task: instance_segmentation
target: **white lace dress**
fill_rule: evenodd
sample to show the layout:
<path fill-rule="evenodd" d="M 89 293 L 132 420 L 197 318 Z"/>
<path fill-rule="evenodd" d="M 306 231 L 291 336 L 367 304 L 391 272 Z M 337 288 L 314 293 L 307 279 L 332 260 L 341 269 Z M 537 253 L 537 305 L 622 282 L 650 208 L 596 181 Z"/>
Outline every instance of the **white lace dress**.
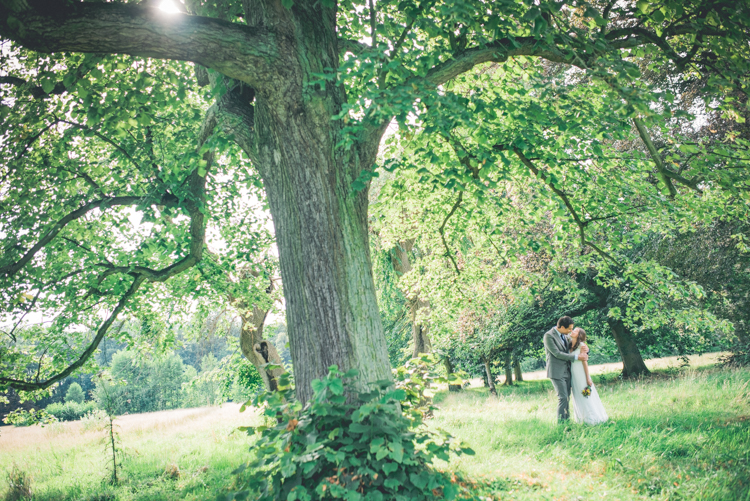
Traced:
<path fill-rule="evenodd" d="M 571 383 L 573 399 L 574 417 L 576 422 L 594 425 L 603 423 L 607 421 L 608 417 L 599 397 L 595 386 L 591 386 L 591 393 L 587 398 L 581 393 L 587 386 L 586 377 L 582 362 L 576 360 L 571 365 Z M 577 355 L 580 351 L 580 347 L 573 352 Z"/>

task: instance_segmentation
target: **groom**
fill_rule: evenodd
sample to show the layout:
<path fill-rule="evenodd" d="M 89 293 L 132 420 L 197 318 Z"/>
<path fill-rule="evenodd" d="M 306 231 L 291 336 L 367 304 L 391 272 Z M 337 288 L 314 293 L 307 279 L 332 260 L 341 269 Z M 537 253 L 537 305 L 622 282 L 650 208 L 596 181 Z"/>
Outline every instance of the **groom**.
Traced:
<path fill-rule="evenodd" d="M 568 316 L 563 316 L 557 321 L 557 326 L 545 333 L 543 340 L 546 356 L 547 377 L 550 379 L 558 397 L 558 405 L 557 414 L 559 423 L 569 419 L 569 401 L 571 390 L 571 363 L 576 360 L 588 361 L 588 347 L 582 346 L 580 354 L 576 355 L 569 353 L 570 345 L 570 340 L 568 336 L 574 328 L 574 321 Z"/>

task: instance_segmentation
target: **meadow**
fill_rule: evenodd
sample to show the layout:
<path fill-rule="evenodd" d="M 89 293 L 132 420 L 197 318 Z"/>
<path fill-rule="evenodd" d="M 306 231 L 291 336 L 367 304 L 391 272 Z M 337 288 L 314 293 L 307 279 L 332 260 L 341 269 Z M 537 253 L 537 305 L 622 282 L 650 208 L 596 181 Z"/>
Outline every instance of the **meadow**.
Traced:
<path fill-rule="evenodd" d="M 453 459 L 450 464 L 436 465 L 442 469 L 457 470 L 478 481 L 478 488 L 493 499 L 541 500 L 642 499 L 750 500 L 750 369 L 721 369 L 712 365 L 714 358 L 702 357 L 683 369 L 672 361 L 649 362 L 656 371 L 652 377 L 633 381 L 620 381 L 615 373 L 597 367 L 594 378 L 611 421 L 595 428 L 573 424 L 562 426 L 555 423 L 555 401 L 549 381 L 533 378 L 511 387 L 498 387 L 499 397 L 490 396 L 484 387 L 472 387 L 460 393 L 439 392 L 435 399 L 438 409 L 429 424 L 462 438 L 477 454 Z M 233 483 L 232 471 L 247 455 L 253 439 L 235 430 L 238 426 L 257 424 L 258 418 L 250 409 L 241 415 L 237 404 L 226 404 L 221 407 L 179 410 L 119 417 L 117 421 L 123 451 L 122 482 L 117 487 L 107 485 L 108 468 L 102 432 L 85 423 L 60 423 L 48 427 L 0 428 L 0 472 L 9 472 L 13 465 L 32 476 L 33 500 L 183 500 L 213 499 Z"/>

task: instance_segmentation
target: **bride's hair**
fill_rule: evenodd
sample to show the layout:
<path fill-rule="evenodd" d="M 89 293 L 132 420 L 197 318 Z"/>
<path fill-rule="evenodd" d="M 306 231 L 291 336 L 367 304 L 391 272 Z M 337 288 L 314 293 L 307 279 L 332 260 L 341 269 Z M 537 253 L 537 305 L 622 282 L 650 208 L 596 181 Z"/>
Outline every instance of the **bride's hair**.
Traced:
<path fill-rule="evenodd" d="M 585 343 L 586 341 L 586 331 L 579 327 L 575 329 L 578 333 L 578 336 L 575 345 L 571 347 L 571 352 L 576 350 L 580 345 L 581 343 Z"/>

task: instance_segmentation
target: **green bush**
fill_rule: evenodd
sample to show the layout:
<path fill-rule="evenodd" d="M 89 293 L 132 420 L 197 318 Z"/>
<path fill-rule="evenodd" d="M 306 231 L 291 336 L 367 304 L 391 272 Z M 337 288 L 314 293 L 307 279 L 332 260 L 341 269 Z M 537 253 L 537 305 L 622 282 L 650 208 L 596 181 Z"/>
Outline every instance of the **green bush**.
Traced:
<path fill-rule="evenodd" d="M 79 403 L 72 401 L 71 402 L 61 403 L 54 403 L 47 406 L 45 410 L 49 414 L 54 416 L 61 421 L 72 421 L 81 419 L 86 414 L 97 408 L 96 403 L 91 401 L 87 402 Z"/>
<path fill-rule="evenodd" d="M 79 404 L 84 402 L 85 398 L 84 393 L 81 387 L 77 382 L 73 382 L 69 387 L 66 393 L 65 398 L 66 403 L 74 402 Z"/>
<path fill-rule="evenodd" d="M 365 393 L 358 392 L 352 380 L 357 374 L 355 370 L 342 374 L 333 365 L 326 379 L 313 381 L 314 396 L 304 407 L 293 399 L 293 393 L 286 374 L 280 377 L 280 391 L 262 393 L 252 401 L 253 405 L 264 406 L 264 413 L 273 425 L 257 428 L 258 440 L 253 447 L 256 458 L 238 469 L 237 474 L 247 470 L 248 476 L 239 482 L 245 490 L 227 495 L 225 499 L 245 499 L 249 496 L 260 501 L 291 500 L 318 500 L 338 498 L 350 500 L 398 500 L 455 499 L 460 493 L 465 496 L 456 477 L 435 470 L 432 466 L 433 459 L 449 460 L 450 453 L 474 453 L 447 434 L 431 432 L 422 425 L 419 412 L 412 412 L 409 418 L 401 411 L 401 401 L 407 401 L 407 390 L 393 388 L 393 382 L 387 381 L 376 384 L 376 389 Z"/>

